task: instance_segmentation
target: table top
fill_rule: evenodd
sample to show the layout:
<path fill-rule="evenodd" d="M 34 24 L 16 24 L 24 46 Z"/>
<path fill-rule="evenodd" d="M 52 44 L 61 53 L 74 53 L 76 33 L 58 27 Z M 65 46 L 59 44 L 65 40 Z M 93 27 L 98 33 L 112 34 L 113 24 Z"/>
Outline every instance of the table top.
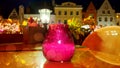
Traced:
<path fill-rule="evenodd" d="M 15 48 L 16 50 L 16 48 L 12 46 L 11 48 L 8 45 L 6 49 L 5 50 L 7 51 L 1 51 L 0 54 L 0 68 L 120 68 L 120 66 L 113 65 L 100 60 L 96 58 L 89 52 L 87 48 L 77 47 L 75 50 L 75 52 L 71 60 L 72 61 L 66 62 L 55 62 L 47 61 L 45 57 L 43 55 L 42 51 L 40 47 L 37 48 L 39 49 L 35 48 L 38 50 L 32 50 L 28 49 L 27 51 L 27 48 L 20 51 L 14 50 Z M 13 49 L 10 51 L 9 50 L 9 49 Z M 6 44 L 9 45 L 11 44 Z M 7 50 L 8 48 L 8 52 Z"/>

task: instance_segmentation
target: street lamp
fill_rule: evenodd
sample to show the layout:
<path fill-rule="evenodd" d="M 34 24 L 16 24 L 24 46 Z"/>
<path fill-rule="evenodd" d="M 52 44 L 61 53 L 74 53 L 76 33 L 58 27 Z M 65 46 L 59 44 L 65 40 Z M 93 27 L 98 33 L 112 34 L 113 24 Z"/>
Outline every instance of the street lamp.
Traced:
<path fill-rule="evenodd" d="M 40 15 L 40 19 L 44 26 L 45 30 L 47 30 L 47 26 L 50 20 L 50 15 L 52 11 L 49 9 L 40 9 L 39 11 Z"/>

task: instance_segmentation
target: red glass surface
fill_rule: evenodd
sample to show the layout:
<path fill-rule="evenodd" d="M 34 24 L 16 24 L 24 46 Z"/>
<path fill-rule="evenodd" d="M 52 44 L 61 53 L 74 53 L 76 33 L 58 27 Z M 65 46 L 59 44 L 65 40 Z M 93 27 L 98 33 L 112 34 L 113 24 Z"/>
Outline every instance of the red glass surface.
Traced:
<path fill-rule="evenodd" d="M 70 60 L 72 57 L 74 53 L 75 47 L 74 42 L 71 35 L 70 35 L 68 30 L 66 26 L 63 24 L 51 24 L 45 39 L 42 45 L 43 46 L 43 50 L 44 56 L 48 59 L 46 60 L 53 61 L 70 61 Z"/>

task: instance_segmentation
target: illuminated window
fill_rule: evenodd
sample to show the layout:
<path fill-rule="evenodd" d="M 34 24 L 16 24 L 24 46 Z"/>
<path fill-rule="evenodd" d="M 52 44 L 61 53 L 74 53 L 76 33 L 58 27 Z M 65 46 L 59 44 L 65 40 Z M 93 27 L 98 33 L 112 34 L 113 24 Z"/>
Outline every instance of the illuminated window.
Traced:
<path fill-rule="evenodd" d="M 110 21 L 113 21 L 113 17 L 112 18 L 111 16 Z"/>
<path fill-rule="evenodd" d="M 105 22 L 107 22 L 108 21 L 106 16 L 105 18 Z"/>
<path fill-rule="evenodd" d="M 73 15 L 73 12 L 71 10 L 70 15 Z"/>
<path fill-rule="evenodd" d="M 117 21 L 117 25 L 120 25 L 119 21 L 118 23 Z"/>
<path fill-rule="evenodd" d="M 64 20 L 64 24 L 67 24 L 67 20 Z"/>
<path fill-rule="evenodd" d="M 61 11 L 58 11 L 58 15 L 61 15 Z"/>
<path fill-rule="evenodd" d="M 79 11 L 78 12 L 77 10 L 76 15 L 79 15 Z"/>
<path fill-rule="evenodd" d="M 102 11 L 103 14 L 105 14 L 105 11 Z"/>
<path fill-rule="evenodd" d="M 67 11 L 66 12 L 65 10 L 64 15 L 67 15 Z"/>
<path fill-rule="evenodd" d="M 108 14 L 110 14 L 110 11 L 108 11 Z"/>
<path fill-rule="evenodd" d="M 99 17 L 99 21 L 102 21 L 101 17 Z"/>

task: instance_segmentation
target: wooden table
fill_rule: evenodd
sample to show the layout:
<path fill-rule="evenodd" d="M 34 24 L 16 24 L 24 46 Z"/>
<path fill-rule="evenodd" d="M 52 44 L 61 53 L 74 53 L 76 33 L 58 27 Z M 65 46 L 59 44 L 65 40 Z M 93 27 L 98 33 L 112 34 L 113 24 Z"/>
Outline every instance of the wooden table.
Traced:
<path fill-rule="evenodd" d="M 18 51 L 17 50 L 16 46 L 15 46 L 16 44 L 4 44 L 4 46 L 3 44 L 1 48 L 0 46 L 0 50 L 1 49 L 4 47 L 3 51 L 2 49 L 0 53 L 0 68 L 120 68 L 120 66 L 111 65 L 111 64 L 104 62 L 96 58 L 89 52 L 88 53 L 88 49 L 86 48 L 77 47 L 75 51 L 75 53 L 72 58 L 71 61 L 67 62 L 53 62 L 47 61 L 43 55 L 40 44 L 34 45 L 26 44 L 17 44 L 18 47 L 18 45 L 22 45 L 20 46 L 24 48 L 23 49 Z M 35 46 L 33 47 L 28 47 L 29 46 Z M 25 45 L 27 45 L 27 47 L 25 47 Z"/>

